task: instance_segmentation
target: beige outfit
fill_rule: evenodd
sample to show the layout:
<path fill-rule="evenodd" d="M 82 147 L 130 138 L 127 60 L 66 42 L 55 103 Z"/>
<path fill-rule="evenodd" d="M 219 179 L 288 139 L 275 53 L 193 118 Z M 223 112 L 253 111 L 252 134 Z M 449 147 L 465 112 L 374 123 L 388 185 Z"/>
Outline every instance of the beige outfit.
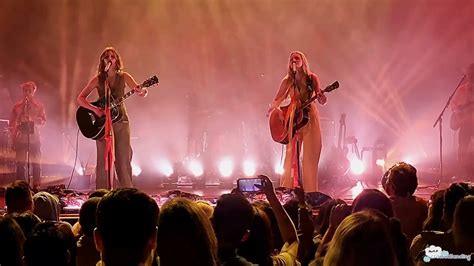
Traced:
<path fill-rule="evenodd" d="M 302 179 L 302 186 L 305 192 L 313 192 L 318 191 L 318 167 L 322 146 L 322 141 L 320 125 L 319 114 L 316 104 L 312 103 L 310 106 L 308 123 L 296 133 L 296 136 L 292 136 L 292 140 L 296 140 L 297 136 L 300 135 L 298 142 L 300 143 L 300 155 Z M 299 89 L 295 90 L 293 84 L 288 84 L 286 92 L 282 95 L 277 97 L 271 106 L 278 106 L 289 96 L 292 100 L 289 109 L 289 113 L 293 110 L 292 105 L 297 108 L 315 94 L 310 94 L 306 89 L 308 84 L 308 80 L 303 80 L 297 84 Z M 295 188 L 296 158 L 296 152 L 294 143 L 290 139 L 290 143 L 286 145 L 286 149 L 284 165 L 284 172 L 281 177 L 280 186 L 290 188 Z M 320 83 L 315 75 L 312 79 L 313 88 L 316 88 L 315 83 Z M 290 113 L 286 116 L 293 116 Z"/>

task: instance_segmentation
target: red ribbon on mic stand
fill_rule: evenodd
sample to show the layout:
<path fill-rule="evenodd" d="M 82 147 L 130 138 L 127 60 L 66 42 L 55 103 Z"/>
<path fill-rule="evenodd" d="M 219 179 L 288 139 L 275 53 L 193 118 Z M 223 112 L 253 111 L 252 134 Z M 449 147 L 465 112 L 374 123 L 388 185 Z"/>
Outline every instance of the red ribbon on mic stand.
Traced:
<path fill-rule="evenodd" d="M 105 167 L 107 179 L 107 185 L 109 190 L 113 189 L 114 170 L 113 165 L 114 167 L 114 140 L 111 115 L 110 100 L 111 96 L 110 87 L 107 79 L 105 82 L 105 93 L 106 97 L 105 110 L 105 115 L 106 119 L 105 124 Z"/>

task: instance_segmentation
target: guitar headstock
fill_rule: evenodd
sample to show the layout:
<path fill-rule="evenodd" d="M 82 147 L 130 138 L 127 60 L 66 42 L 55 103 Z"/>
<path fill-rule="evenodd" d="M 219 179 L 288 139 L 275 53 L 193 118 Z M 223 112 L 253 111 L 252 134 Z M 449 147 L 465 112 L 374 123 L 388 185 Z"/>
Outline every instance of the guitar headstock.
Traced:
<path fill-rule="evenodd" d="M 326 92 L 330 92 L 338 88 L 339 88 L 339 83 L 340 82 L 336 81 L 326 87 L 323 91 Z"/>
<path fill-rule="evenodd" d="M 144 81 L 141 85 L 143 87 L 150 87 L 154 85 L 159 83 L 158 77 L 155 75 L 151 77 Z"/>

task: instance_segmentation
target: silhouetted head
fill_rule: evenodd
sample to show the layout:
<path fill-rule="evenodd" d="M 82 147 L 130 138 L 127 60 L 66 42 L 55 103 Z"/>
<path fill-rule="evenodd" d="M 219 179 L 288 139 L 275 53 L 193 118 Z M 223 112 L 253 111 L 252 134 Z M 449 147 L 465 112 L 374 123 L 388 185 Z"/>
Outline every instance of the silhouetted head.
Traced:
<path fill-rule="evenodd" d="M 382 179 L 382 186 L 389 196 L 393 196 L 406 197 L 413 195 L 418 185 L 417 172 L 416 168 L 410 164 L 403 162 L 401 162 L 394 165 L 389 169 L 387 170 Z"/>
<path fill-rule="evenodd" d="M 380 191 L 376 189 L 364 189 L 354 200 L 352 206 L 352 214 L 364 210 L 369 209 L 373 209 L 377 210 L 381 212 L 390 218 L 394 216 L 393 208 L 390 200 L 385 194 Z"/>
<path fill-rule="evenodd" d="M 217 241 L 208 216 L 200 208 L 196 203 L 185 198 L 175 198 L 166 202 L 161 208 L 158 225 L 157 246 L 157 252 L 160 258 L 160 265 L 216 265 L 217 261 Z"/>
<path fill-rule="evenodd" d="M 159 210 L 158 206 L 152 198 L 136 189 L 132 188 L 119 188 L 111 191 L 101 198 L 97 208 L 96 219 L 97 225 L 94 234 L 96 245 L 101 254 L 102 259 L 106 265 L 134 265 L 139 263 L 143 263 L 150 259 L 151 254 L 156 247 L 156 239 L 157 225 Z"/>
<path fill-rule="evenodd" d="M 17 180 L 7 186 L 5 196 L 5 203 L 7 207 L 7 212 L 12 213 L 16 212 L 21 213 L 27 211 L 32 211 L 33 207 L 32 192 L 27 182 L 21 180 Z"/>

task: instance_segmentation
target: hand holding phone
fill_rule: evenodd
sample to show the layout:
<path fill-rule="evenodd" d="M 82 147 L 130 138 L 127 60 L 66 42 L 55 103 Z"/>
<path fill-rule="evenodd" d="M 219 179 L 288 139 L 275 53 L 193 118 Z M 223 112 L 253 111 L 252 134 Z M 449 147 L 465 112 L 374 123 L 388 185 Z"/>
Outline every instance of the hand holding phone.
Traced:
<path fill-rule="evenodd" d="M 237 180 L 237 187 L 239 191 L 244 192 L 258 192 L 262 190 L 262 179 L 259 177 L 255 178 L 241 178 Z"/>

